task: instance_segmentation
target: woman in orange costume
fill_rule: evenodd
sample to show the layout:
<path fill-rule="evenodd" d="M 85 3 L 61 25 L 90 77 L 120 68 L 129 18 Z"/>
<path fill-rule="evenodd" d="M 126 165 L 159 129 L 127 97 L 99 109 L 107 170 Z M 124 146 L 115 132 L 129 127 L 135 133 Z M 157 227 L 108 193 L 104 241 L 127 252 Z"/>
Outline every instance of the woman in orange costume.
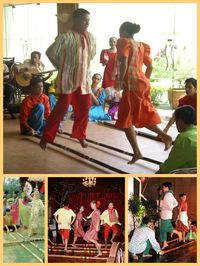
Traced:
<path fill-rule="evenodd" d="M 120 37 L 117 42 L 117 73 L 115 85 L 115 89 L 123 89 L 123 93 L 119 108 L 118 119 L 115 126 L 118 128 L 124 129 L 127 138 L 132 147 L 134 155 L 129 164 L 132 164 L 143 157 L 141 152 L 137 143 L 136 134 L 133 125 L 139 128 L 144 127 L 158 134 L 165 144 L 165 150 L 169 149 L 172 144 L 172 138 L 168 135 L 158 128 L 157 124 L 161 123 L 161 120 L 157 112 L 151 102 L 149 77 L 150 78 L 152 70 L 152 61 L 150 57 L 150 48 L 147 44 L 138 42 L 134 40 L 134 34 L 140 31 L 140 26 L 129 22 L 124 22 L 120 27 Z M 144 74 L 142 71 L 142 67 L 144 63 L 146 66 L 146 70 Z"/>

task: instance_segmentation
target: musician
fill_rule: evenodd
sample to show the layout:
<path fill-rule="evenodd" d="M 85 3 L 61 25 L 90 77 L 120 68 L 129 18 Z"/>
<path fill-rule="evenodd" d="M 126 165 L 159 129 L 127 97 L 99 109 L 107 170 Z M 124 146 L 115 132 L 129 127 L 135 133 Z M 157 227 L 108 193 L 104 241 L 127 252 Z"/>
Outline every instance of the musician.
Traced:
<path fill-rule="evenodd" d="M 41 133 L 45 124 L 45 120 L 47 120 L 50 114 L 50 107 L 49 100 L 48 96 L 43 93 L 43 81 L 40 76 L 36 76 L 31 79 L 30 85 L 31 91 L 31 92 L 29 96 L 25 97 L 26 98 L 22 101 L 20 113 L 20 122 L 21 134 L 30 135 L 42 134 Z"/>
<path fill-rule="evenodd" d="M 26 59 L 22 64 L 15 64 L 13 67 L 14 72 L 17 73 L 21 73 L 22 71 L 24 79 L 29 80 L 32 78 L 32 74 L 37 74 L 41 72 L 44 72 L 45 68 L 45 65 L 42 63 L 41 58 L 41 53 L 38 51 L 34 51 L 31 53 L 31 57 L 30 59 Z M 45 94 L 47 94 L 48 90 L 48 89 L 50 86 L 50 84 L 44 82 L 47 80 L 52 76 L 53 72 L 51 71 L 48 76 L 44 77 L 46 78 L 43 77 L 43 83 Z M 26 87 L 29 88 L 30 88 L 30 86 Z M 20 83 L 19 85 L 21 85 Z"/>

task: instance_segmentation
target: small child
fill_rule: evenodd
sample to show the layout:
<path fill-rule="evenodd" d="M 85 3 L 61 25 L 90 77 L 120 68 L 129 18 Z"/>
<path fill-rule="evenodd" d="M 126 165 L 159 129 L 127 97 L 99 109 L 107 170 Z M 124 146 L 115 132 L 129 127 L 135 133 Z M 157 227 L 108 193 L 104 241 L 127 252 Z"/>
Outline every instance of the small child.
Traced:
<path fill-rule="evenodd" d="M 58 225 L 58 229 L 59 229 L 61 234 L 63 245 L 65 246 L 64 249 L 67 254 L 68 250 L 68 243 L 70 235 L 71 226 L 75 220 L 76 216 L 76 215 L 69 207 L 69 203 L 70 202 L 67 201 L 63 202 L 62 207 L 57 210 L 54 214 L 55 219 Z"/>
<path fill-rule="evenodd" d="M 105 113 L 104 108 L 104 106 L 106 98 L 106 93 L 104 89 L 99 87 L 98 86 L 101 81 L 102 78 L 100 74 L 97 73 L 93 75 L 92 80 L 91 90 L 93 91 L 91 92 L 92 98 L 92 106 L 90 107 L 89 114 L 89 121 L 108 120 L 112 120 L 111 116 L 107 113 Z"/>
<path fill-rule="evenodd" d="M 153 223 L 149 217 L 145 216 L 142 220 L 142 224 L 140 227 L 136 228 L 129 243 L 128 248 L 129 252 L 137 259 L 141 262 L 144 252 L 145 254 L 149 253 L 150 247 L 151 244 L 152 246 L 152 247 L 156 252 L 157 254 L 162 255 L 163 255 L 163 251 L 161 250 L 160 246 L 155 237 L 155 233 L 152 229 Z"/>
<path fill-rule="evenodd" d="M 196 113 L 193 107 L 186 105 L 187 106 L 182 106 L 176 109 L 175 113 L 174 113 L 176 124 L 177 129 L 179 133 L 175 140 L 173 147 L 170 152 L 168 158 L 165 162 L 160 165 L 160 170 L 156 173 L 169 173 L 176 169 L 187 168 L 195 168 L 197 164 L 197 129 L 195 125 L 196 117 Z"/>
<path fill-rule="evenodd" d="M 184 97 L 180 98 L 178 103 L 178 107 L 185 105 L 189 105 L 193 107 L 195 110 L 196 112 L 197 108 L 197 80 L 193 78 L 190 78 L 185 80 L 185 89 L 186 95 Z M 172 118 L 171 118 L 163 131 L 166 133 L 167 133 L 169 129 L 173 124 L 175 121 L 175 114 L 173 114 Z"/>
<path fill-rule="evenodd" d="M 118 111 L 119 105 L 122 95 L 122 91 L 118 91 L 113 88 L 115 87 L 109 87 L 105 89 L 107 95 L 106 99 L 109 105 L 108 113 L 112 118 L 112 120 L 117 120 L 118 115 Z"/>

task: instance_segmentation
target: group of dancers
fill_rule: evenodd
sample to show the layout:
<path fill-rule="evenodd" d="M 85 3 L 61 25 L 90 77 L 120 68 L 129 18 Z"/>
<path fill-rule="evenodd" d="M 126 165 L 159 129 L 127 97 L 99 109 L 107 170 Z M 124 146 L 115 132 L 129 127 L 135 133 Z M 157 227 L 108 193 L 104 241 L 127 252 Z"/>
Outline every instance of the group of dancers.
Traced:
<path fill-rule="evenodd" d="M 145 215 L 140 226 L 134 230 L 133 234 L 129 243 L 129 252 L 133 255 L 135 259 L 141 261 L 143 256 L 153 256 L 149 254 L 150 248 L 153 248 L 157 254 L 162 255 L 164 254 L 164 250 L 169 247 L 168 240 L 168 232 L 171 238 L 177 234 L 179 242 L 183 242 L 192 240 L 196 240 L 197 229 L 190 218 L 188 218 L 187 212 L 188 210 L 187 197 L 185 193 L 180 193 L 180 199 L 179 204 L 173 194 L 172 185 L 169 181 L 162 184 L 162 198 L 159 202 L 159 206 L 158 206 L 160 214 L 159 227 L 159 241 L 156 240 L 155 233 L 154 221 Z M 173 209 L 178 206 L 178 215 L 176 220 L 175 227 L 172 224 Z M 161 249 L 160 243 L 164 243 L 163 244 Z"/>
<path fill-rule="evenodd" d="M 40 198 L 40 193 L 36 187 L 34 191 L 31 195 L 27 195 L 26 191 L 25 190 L 20 193 L 19 191 L 14 191 L 13 193 L 13 197 L 8 199 L 7 197 L 8 193 L 7 191 L 4 191 L 3 200 L 3 214 L 4 228 L 8 233 L 16 231 L 20 228 L 23 230 L 27 230 L 29 236 L 36 235 L 39 233 L 40 221 L 39 216 L 43 215 L 44 210 L 44 206 L 42 201 Z M 18 196 L 21 194 L 21 197 Z"/>
<path fill-rule="evenodd" d="M 101 249 L 101 245 L 98 241 L 98 232 L 99 234 L 101 224 L 105 225 L 104 226 L 104 236 L 105 246 L 107 247 L 108 240 L 110 229 L 112 232 L 112 236 L 109 242 L 113 243 L 115 237 L 120 231 L 120 226 L 118 213 L 111 201 L 108 205 L 108 208 L 101 214 L 99 209 L 100 205 L 100 201 L 94 201 L 94 200 L 90 202 L 90 206 L 92 210 L 91 214 L 85 218 L 83 215 L 84 209 L 83 205 L 78 206 L 76 214 L 69 206 L 69 203 L 66 199 L 62 204 L 61 208 L 58 209 L 54 214 L 55 219 L 58 225 L 58 229 L 59 229 L 64 247 L 65 252 L 69 252 L 68 249 L 68 242 L 70 238 L 70 233 L 71 227 L 73 224 L 74 232 L 74 236 L 72 244 L 73 248 L 77 248 L 76 243 L 78 238 L 81 238 L 87 242 L 90 242 L 94 244 L 97 250 L 97 257 L 102 255 Z M 90 219 L 90 225 L 89 229 L 85 232 L 84 231 L 82 222 Z"/>
<path fill-rule="evenodd" d="M 165 150 L 169 150 L 172 145 L 172 138 L 168 133 L 170 126 L 175 122 L 179 133 L 170 152 L 167 160 L 160 165 L 159 173 L 170 173 L 176 169 L 187 168 L 196 168 L 196 144 L 197 146 L 196 133 L 197 80 L 193 78 L 188 78 L 185 82 L 185 87 L 186 95 L 179 100 L 178 107 L 166 127 L 162 131 L 158 126 L 161 122 L 160 116 L 152 104 L 151 97 L 150 77 L 153 69 L 150 55 L 151 49 L 149 45 L 145 43 L 136 41 L 133 36 L 140 31 L 140 25 L 129 22 L 123 22 L 119 29 L 120 38 L 111 37 L 109 41 L 111 48 L 102 50 L 100 61 L 105 67 L 102 84 L 102 89 L 99 85 L 102 78 L 99 73 L 95 73 L 92 78 L 92 85 L 90 79 L 90 64 L 96 53 L 96 42 L 93 34 L 87 31 L 90 19 L 90 14 L 86 9 L 78 8 L 73 13 L 73 27 L 65 32 L 57 36 L 53 44 L 47 49 L 46 54 L 53 66 L 59 71 L 54 84 L 59 97 L 57 101 L 51 92 L 48 97 L 43 92 L 43 87 L 46 87 L 42 79 L 37 76 L 33 77 L 31 81 L 31 94 L 22 102 L 20 119 L 21 133 L 30 135 L 39 134 L 41 137 L 40 146 L 44 151 L 49 143 L 53 143 L 57 133 L 62 133 L 61 123 L 69 109 L 73 108 L 73 118 L 74 122 L 71 137 L 78 139 L 82 147 L 85 148 L 89 145 L 86 140 L 86 133 L 88 121 L 105 120 L 117 119 L 115 126 L 120 129 L 123 129 L 133 151 L 133 158 L 127 163 L 132 164 L 144 157 L 138 144 L 136 134 L 134 127 L 140 128 L 145 127 L 158 135 L 158 139 L 164 142 Z M 36 56 L 37 58 L 32 58 L 31 65 L 40 69 L 40 53 L 34 52 L 32 56 Z M 109 102 L 109 110 L 105 113 L 105 101 Z M 53 98 L 53 105 L 50 109 L 50 99 Z M 143 72 L 143 65 L 147 66 L 145 72 Z"/>

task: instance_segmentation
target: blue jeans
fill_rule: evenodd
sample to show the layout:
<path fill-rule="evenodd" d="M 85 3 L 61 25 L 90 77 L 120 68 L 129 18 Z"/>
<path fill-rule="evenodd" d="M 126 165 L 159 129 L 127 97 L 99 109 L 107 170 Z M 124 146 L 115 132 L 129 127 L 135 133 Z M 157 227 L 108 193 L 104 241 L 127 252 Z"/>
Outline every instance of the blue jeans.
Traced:
<path fill-rule="evenodd" d="M 46 122 L 44 119 L 44 105 L 42 104 L 38 104 L 34 106 L 28 119 L 28 123 L 30 127 L 34 129 L 38 134 L 42 134 L 44 126 L 45 126 Z"/>

